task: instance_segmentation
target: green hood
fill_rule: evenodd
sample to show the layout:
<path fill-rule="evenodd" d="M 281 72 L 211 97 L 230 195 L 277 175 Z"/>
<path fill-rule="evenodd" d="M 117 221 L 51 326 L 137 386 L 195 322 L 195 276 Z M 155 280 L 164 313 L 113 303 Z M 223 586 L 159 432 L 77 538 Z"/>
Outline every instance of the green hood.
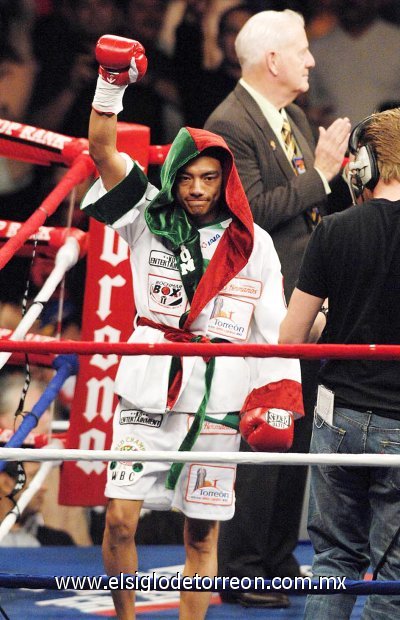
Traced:
<path fill-rule="evenodd" d="M 247 263 L 253 247 L 253 221 L 249 205 L 233 161 L 233 156 L 223 138 L 205 130 L 186 127 L 180 130 L 171 147 L 161 171 L 161 189 L 146 209 L 145 218 L 151 233 L 162 237 L 178 258 L 183 246 L 187 249 L 194 261 L 194 269 L 182 279 L 191 304 L 189 316 L 185 323 L 186 330 L 204 305 L 218 293 L 243 267 Z M 224 235 L 212 259 L 204 273 L 198 230 L 190 221 L 185 211 L 174 201 L 173 186 L 178 170 L 206 149 L 212 147 L 222 149 L 223 188 L 226 205 L 233 220 Z"/>

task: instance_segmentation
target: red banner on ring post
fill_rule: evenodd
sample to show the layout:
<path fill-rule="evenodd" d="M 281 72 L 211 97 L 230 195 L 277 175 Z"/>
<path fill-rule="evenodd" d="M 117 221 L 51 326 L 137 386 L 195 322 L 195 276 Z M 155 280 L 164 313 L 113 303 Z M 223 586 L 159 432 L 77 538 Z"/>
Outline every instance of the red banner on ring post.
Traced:
<path fill-rule="evenodd" d="M 133 298 L 128 246 L 113 230 L 91 219 L 90 224 L 85 293 L 82 323 L 82 340 L 102 342 L 113 342 L 126 341 L 132 332 L 135 313 Z M 112 420 L 117 401 L 114 391 L 114 380 L 120 357 L 114 354 L 106 355 L 80 356 L 80 366 L 70 418 L 70 424 L 66 442 L 66 448 L 102 450 L 111 448 Z M 106 478 L 106 462 L 64 462 L 61 472 L 59 503 L 66 505 L 93 506 L 105 504 L 104 489 Z M 124 123 L 118 123 L 118 149 L 131 155 L 147 170 L 149 161 L 150 129 L 146 126 Z"/>

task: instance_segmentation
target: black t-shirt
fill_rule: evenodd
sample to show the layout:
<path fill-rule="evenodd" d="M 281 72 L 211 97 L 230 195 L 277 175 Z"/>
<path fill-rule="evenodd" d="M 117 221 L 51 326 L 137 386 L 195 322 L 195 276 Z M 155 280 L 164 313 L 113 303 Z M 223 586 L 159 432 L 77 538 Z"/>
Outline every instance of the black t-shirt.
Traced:
<path fill-rule="evenodd" d="M 375 199 L 342 212 L 325 217 L 313 233 L 304 256 L 297 287 L 302 291 L 321 298 L 329 297 L 329 315 L 325 338 L 326 343 L 345 344 L 400 344 L 400 201 L 393 202 L 382 199 Z M 335 392 L 335 404 L 362 410 L 371 410 L 379 414 L 400 419 L 400 361 L 340 360 L 326 360 L 321 367 L 319 381 Z"/>

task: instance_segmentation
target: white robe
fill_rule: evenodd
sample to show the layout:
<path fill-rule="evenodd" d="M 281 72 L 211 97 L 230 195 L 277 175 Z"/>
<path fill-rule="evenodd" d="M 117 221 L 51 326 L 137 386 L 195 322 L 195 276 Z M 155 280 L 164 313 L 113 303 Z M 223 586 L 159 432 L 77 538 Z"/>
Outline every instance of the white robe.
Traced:
<path fill-rule="evenodd" d="M 280 263 L 269 233 L 254 224 L 254 247 L 247 264 L 201 311 L 191 325 L 192 333 L 210 338 L 221 338 L 235 344 L 253 343 L 277 344 L 279 328 L 286 311 Z M 149 183 L 140 201 L 112 225 L 130 247 L 130 258 L 137 315 L 178 329 L 180 316 L 190 308 L 173 253 L 160 242 L 160 237 L 151 233 L 144 219 L 144 210 L 157 193 L 157 189 Z M 246 398 L 253 389 L 285 379 L 300 382 L 300 369 L 298 360 L 281 358 L 217 357 L 207 409 L 207 414 L 240 411 Z M 150 413 L 166 413 L 171 356 L 123 356 L 118 371 L 115 384 L 115 392 L 130 402 L 134 407 Z M 182 384 L 173 411 L 192 413 L 197 411 L 204 395 L 204 377 L 206 365 L 201 357 L 184 356 Z M 222 223 L 205 226 L 199 230 L 201 251 L 204 260 L 209 261 L 231 220 L 227 219 Z M 167 342 L 162 331 L 146 326 L 136 326 L 128 342 L 155 343 Z M 100 178 L 86 194 L 82 207 L 93 203 L 106 192 Z M 129 158 L 127 165 L 127 175 L 134 165 Z"/>

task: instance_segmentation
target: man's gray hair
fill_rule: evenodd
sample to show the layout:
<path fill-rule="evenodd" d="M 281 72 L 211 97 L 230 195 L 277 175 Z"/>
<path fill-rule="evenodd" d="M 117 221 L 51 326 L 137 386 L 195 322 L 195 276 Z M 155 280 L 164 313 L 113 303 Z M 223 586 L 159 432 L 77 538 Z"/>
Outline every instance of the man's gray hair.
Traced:
<path fill-rule="evenodd" d="M 304 17 L 299 13 L 289 9 L 281 11 L 262 11 L 252 16 L 244 25 L 238 34 L 235 43 L 235 47 L 237 56 L 242 69 L 249 67 L 258 63 L 264 56 L 266 51 L 275 51 L 280 49 L 293 39 L 293 26 L 300 26 L 304 27 Z"/>

